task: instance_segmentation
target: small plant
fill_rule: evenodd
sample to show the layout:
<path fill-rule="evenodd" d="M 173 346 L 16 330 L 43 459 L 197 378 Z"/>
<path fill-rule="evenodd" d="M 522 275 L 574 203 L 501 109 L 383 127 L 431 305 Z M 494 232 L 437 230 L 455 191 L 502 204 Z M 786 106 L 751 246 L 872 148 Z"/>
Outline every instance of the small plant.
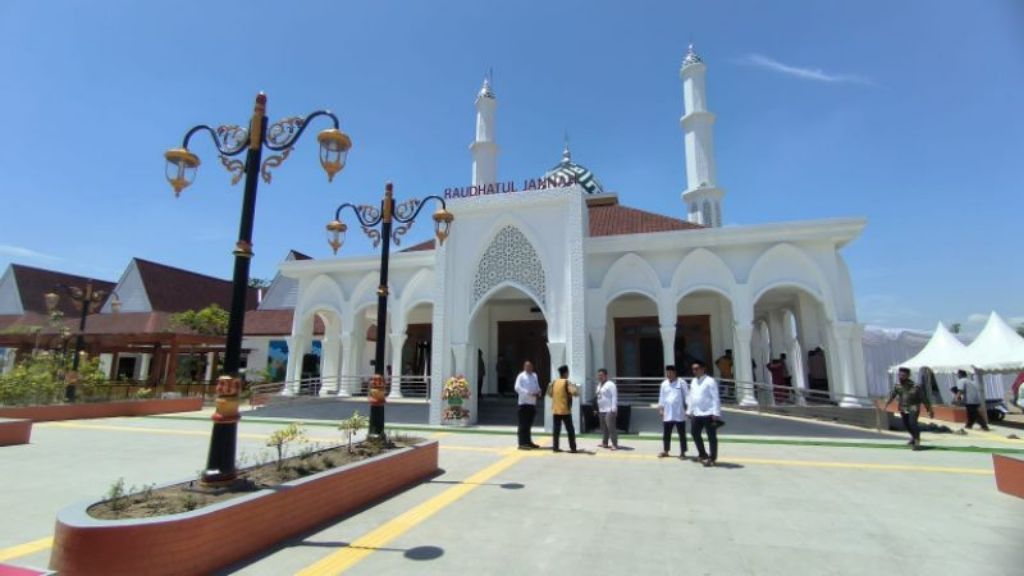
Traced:
<path fill-rule="evenodd" d="M 129 504 L 126 494 L 127 494 L 124 479 L 122 476 L 110 486 L 106 494 L 106 500 L 108 500 L 110 509 L 118 514 L 127 508 Z"/>
<path fill-rule="evenodd" d="M 362 415 L 358 411 L 354 411 L 352 417 L 341 421 L 337 428 L 342 431 L 347 440 L 348 452 L 352 454 L 352 445 L 353 439 L 358 432 L 368 426 L 368 418 Z"/>
<path fill-rule="evenodd" d="M 275 448 L 277 452 L 277 468 L 281 469 L 284 457 L 290 444 L 294 443 L 305 444 L 308 440 L 305 431 L 301 423 L 292 422 L 285 427 L 274 432 L 267 440 L 266 446 Z"/>
<path fill-rule="evenodd" d="M 191 511 L 195 509 L 199 506 L 199 502 L 195 495 L 190 492 L 188 492 L 181 496 L 181 504 L 182 508 L 186 511 Z"/>
<path fill-rule="evenodd" d="M 132 395 L 133 399 L 140 400 L 149 399 L 153 397 L 154 391 L 152 388 L 144 387 L 135 391 Z"/>

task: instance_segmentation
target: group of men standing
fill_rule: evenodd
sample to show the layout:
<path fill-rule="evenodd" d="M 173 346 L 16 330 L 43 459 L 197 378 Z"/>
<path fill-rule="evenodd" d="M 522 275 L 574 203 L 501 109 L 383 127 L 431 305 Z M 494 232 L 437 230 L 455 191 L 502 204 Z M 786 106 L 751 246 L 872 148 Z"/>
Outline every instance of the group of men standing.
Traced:
<path fill-rule="evenodd" d="M 718 453 L 717 428 L 722 425 L 718 383 L 706 373 L 706 365 L 700 361 L 694 361 L 691 367 L 694 376 L 689 382 L 678 376 L 675 366 L 666 366 L 665 379 L 661 384 L 657 406 L 663 422 L 663 450 L 658 457 L 669 457 L 672 431 L 678 431 L 680 446 L 680 458 L 686 459 L 686 422 L 691 421 L 691 431 L 698 453 L 697 461 L 708 467 L 716 465 Z M 560 452 L 560 439 L 562 426 L 567 430 L 570 452 L 578 452 L 571 412 L 572 398 L 580 393 L 578 387 L 569 380 L 569 369 L 564 365 L 558 368 L 559 377 L 548 386 L 547 395 L 552 399 L 553 431 L 553 452 Z M 540 448 L 532 441 L 531 428 L 536 415 L 536 404 L 542 393 L 532 362 L 527 361 L 515 382 L 515 390 L 518 395 L 518 446 L 521 451 Z M 601 447 L 613 450 L 619 449 L 616 426 L 618 399 L 616 384 L 608 378 L 607 370 L 603 368 L 597 371 L 598 385 L 596 391 L 597 406 L 602 435 Z M 706 451 L 703 437 L 706 432 L 710 451 Z"/>

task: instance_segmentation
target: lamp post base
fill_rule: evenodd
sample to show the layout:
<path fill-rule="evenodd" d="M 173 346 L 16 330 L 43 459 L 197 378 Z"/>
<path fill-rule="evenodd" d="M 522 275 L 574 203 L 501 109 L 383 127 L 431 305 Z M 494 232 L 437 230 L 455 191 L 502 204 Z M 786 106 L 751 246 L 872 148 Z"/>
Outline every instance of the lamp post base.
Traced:
<path fill-rule="evenodd" d="M 371 405 L 370 410 L 368 433 L 371 436 L 383 436 L 384 432 L 385 414 L 385 407 L 382 405 Z"/>

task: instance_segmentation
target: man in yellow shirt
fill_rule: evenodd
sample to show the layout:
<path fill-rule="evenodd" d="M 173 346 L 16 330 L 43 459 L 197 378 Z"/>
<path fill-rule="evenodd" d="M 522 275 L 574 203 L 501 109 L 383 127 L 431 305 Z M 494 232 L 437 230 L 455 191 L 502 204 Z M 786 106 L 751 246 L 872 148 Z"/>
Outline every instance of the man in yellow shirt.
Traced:
<path fill-rule="evenodd" d="M 574 426 L 572 420 L 572 397 L 578 395 L 578 388 L 568 380 L 569 368 L 564 365 L 558 368 L 559 376 L 548 388 L 547 395 L 552 398 L 553 429 L 553 452 L 561 452 L 559 442 L 563 421 L 567 431 L 569 439 L 570 452 L 575 453 L 577 449 Z"/>

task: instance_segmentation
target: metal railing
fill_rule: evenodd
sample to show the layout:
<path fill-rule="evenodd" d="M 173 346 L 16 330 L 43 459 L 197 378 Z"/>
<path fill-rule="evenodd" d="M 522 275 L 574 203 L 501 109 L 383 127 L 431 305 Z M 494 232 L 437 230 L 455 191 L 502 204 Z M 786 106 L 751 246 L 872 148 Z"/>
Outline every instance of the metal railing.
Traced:
<path fill-rule="evenodd" d="M 156 384 L 138 380 L 122 380 L 107 381 L 93 386 L 88 398 L 96 400 L 111 400 L 128 399 L 140 397 L 140 391 L 147 390 L 146 397 L 159 398 L 166 393 L 174 393 L 183 397 L 194 396 L 200 396 L 208 399 L 214 396 L 215 387 L 213 383 L 204 381 L 198 382 L 182 382 L 169 387 L 162 383 Z"/>
<path fill-rule="evenodd" d="M 317 377 L 307 378 L 296 381 L 286 381 L 250 384 L 251 405 L 266 404 L 266 396 L 275 395 L 293 397 L 338 397 L 343 389 L 351 397 L 367 397 L 373 375 L 361 375 L 359 376 L 342 376 L 338 378 L 323 378 Z M 402 398 L 417 400 L 430 400 L 430 376 L 402 376 L 398 378 L 400 387 L 400 396 L 391 393 L 390 386 L 395 380 L 389 379 L 389 399 Z"/>

